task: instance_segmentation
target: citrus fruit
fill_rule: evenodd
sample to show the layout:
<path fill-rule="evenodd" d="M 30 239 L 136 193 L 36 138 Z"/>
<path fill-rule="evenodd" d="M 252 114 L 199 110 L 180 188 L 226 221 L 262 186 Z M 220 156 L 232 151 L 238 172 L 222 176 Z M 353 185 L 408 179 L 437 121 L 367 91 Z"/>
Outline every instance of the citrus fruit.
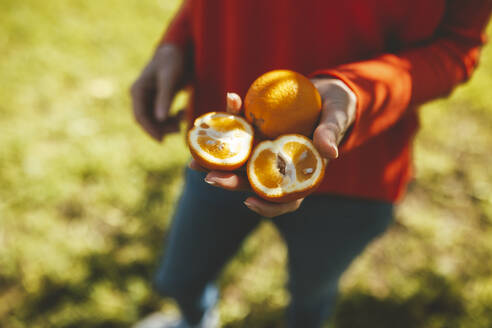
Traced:
<path fill-rule="evenodd" d="M 317 188 L 323 179 L 324 174 L 325 164 L 321 156 L 309 139 L 301 135 L 295 134 L 289 134 L 280 137 L 272 141 L 268 140 L 260 142 L 254 149 L 247 165 L 247 173 L 250 184 L 254 191 L 261 197 L 267 200 L 275 202 L 286 202 L 307 196 Z"/>
<path fill-rule="evenodd" d="M 252 126 L 244 119 L 238 116 L 221 112 L 210 112 L 199 117 L 195 120 L 193 128 L 188 131 L 187 141 L 193 158 L 203 167 L 213 170 L 234 170 L 242 166 L 248 160 L 252 147 L 254 134 Z"/>
<path fill-rule="evenodd" d="M 254 81 L 247 92 L 245 99 L 245 116 L 248 121 L 252 123 L 263 136 L 272 139 L 284 134 L 294 133 L 308 136 L 312 135 L 314 129 L 319 117 L 321 109 L 321 98 L 319 92 L 309 79 L 301 74 L 288 70 L 273 70 L 262 75 Z"/>

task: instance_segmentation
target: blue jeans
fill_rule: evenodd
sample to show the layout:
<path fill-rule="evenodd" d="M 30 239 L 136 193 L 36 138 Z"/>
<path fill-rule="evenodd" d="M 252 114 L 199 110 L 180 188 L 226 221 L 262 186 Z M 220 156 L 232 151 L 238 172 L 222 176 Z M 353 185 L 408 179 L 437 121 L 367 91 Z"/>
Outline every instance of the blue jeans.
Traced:
<path fill-rule="evenodd" d="M 297 211 L 271 219 L 281 233 L 287 245 L 289 281 L 287 286 L 291 295 L 291 301 L 287 313 L 288 327 L 300 327 L 304 328 L 319 327 L 330 314 L 334 307 L 339 278 L 356 256 L 360 254 L 371 240 L 385 231 L 392 220 L 393 204 L 385 202 L 332 195 L 312 195 L 307 197 Z M 210 287 L 225 264 L 236 252 L 247 235 L 261 222 L 262 218 L 241 203 L 252 194 L 245 192 L 232 192 L 208 185 L 203 180 L 206 174 L 187 169 L 185 186 L 172 223 L 163 260 L 156 274 L 155 287 L 161 295 L 174 298 L 177 302 L 186 320 L 193 324 L 199 322 L 204 312 L 215 303 L 217 293 Z"/>

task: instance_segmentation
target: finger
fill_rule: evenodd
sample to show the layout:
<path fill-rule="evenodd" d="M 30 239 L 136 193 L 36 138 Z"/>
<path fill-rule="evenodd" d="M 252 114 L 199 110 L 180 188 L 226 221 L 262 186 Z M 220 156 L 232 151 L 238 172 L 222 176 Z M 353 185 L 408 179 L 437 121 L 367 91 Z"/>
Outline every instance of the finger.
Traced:
<path fill-rule="evenodd" d="M 343 82 L 337 79 L 319 79 L 313 81 L 323 98 L 323 106 L 321 114 L 320 122 L 313 135 L 313 140 L 315 145 L 325 158 L 332 159 L 338 157 L 338 145 L 342 139 L 345 133 L 354 120 L 357 100 L 355 95 L 351 89 Z"/>
<path fill-rule="evenodd" d="M 228 113 L 235 114 L 239 114 L 241 110 L 242 102 L 242 101 L 239 95 L 231 92 L 232 93 L 227 93 L 226 99 L 227 107 L 226 105 L 227 111 Z"/>
<path fill-rule="evenodd" d="M 183 55 L 179 48 L 169 44 L 165 44 L 157 49 L 153 59 L 156 63 L 156 69 L 155 67 L 157 90 L 156 102 L 154 108 L 154 117 L 160 122 L 165 121 L 169 114 L 169 111 L 183 73 Z"/>
<path fill-rule="evenodd" d="M 322 157 L 329 159 L 334 159 L 338 158 L 339 154 L 338 148 L 337 143 L 338 145 L 338 130 L 334 124 L 320 124 L 316 129 L 313 136 L 313 142 L 316 148 L 320 153 Z"/>
<path fill-rule="evenodd" d="M 338 149 L 338 145 L 342 138 L 346 128 L 348 118 L 345 109 L 345 101 L 339 100 L 345 98 L 341 97 L 340 99 L 331 99 L 324 102 L 320 120 L 320 122 L 313 135 L 313 142 L 324 158 L 333 159 L 337 158 L 339 154 Z"/>
<path fill-rule="evenodd" d="M 214 186 L 220 187 L 228 190 L 243 191 L 249 190 L 251 189 L 248 181 L 246 177 L 237 173 L 232 172 L 216 171 L 212 171 L 207 174 L 205 181 Z"/>
<path fill-rule="evenodd" d="M 264 217 L 272 218 L 280 215 L 292 212 L 298 209 L 301 204 L 303 200 L 302 198 L 297 200 L 285 203 L 272 203 L 265 200 L 254 197 L 249 197 L 243 202 L 248 208 Z"/>
<path fill-rule="evenodd" d="M 141 84 L 135 83 L 131 89 L 131 95 L 134 115 L 135 119 L 148 134 L 153 138 L 158 141 L 162 141 L 162 135 L 157 127 L 148 116 L 146 107 L 148 102 L 149 93 Z"/>
<path fill-rule="evenodd" d="M 163 135 L 170 133 L 179 132 L 180 130 L 180 124 L 183 119 L 185 114 L 185 110 L 180 110 L 179 112 L 174 115 L 168 117 L 162 126 L 161 131 Z"/>
<path fill-rule="evenodd" d="M 197 171 L 203 172 L 207 172 L 208 170 L 201 166 L 193 159 L 192 160 L 189 164 L 188 163 L 189 168 L 194 170 Z"/>
<path fill-rule="evenodd" d="M 173 97 L 172 93 L 173 89 L 172 85 L 172 81 L 169 81 L 169 77 L 162 73 L 157 78 L 157 92 L 154 110 L 154 115 L 158 122 L 164 122 L 168 116 L 169 111 Z"/>

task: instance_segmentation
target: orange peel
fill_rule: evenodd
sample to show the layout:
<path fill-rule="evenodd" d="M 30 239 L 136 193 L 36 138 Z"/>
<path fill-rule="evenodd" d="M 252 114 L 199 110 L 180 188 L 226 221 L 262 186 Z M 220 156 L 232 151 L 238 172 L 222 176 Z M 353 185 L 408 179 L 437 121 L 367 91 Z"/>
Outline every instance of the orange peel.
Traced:
<path fill-rule="evenodd" d="M 248 89 L 244 102 L 246 119 L 256 128 L 259 133 L 267 138 L 272 139 L 285 134 L 301 134 L 307 136 L 311 136 L 318 121 L 321 111 L 322 104 L 319 92 L 310 80 L 301 74 L 288 70 L 273 70 L 262 75 L 255 80 Z"/>

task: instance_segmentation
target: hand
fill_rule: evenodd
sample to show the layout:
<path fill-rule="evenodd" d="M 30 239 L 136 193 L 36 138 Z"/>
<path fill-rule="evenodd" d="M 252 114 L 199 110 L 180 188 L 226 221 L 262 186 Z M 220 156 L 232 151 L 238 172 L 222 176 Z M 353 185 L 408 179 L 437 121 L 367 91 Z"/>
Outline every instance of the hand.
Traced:
<path fill-rule="evenodd" d="M 298 199 L 294 201 L 285 203 L 274 203 L 255 197 L 249 197 L 243 202 L 247 207 L 253 211 L 265 217 L 271 218 L 297 210 L 304 199 Z M 214 171 L 209 171 L 204 181 L 211 185 L 233 191 L 240 191 L 251 190 L 250 184 L 244 172 L 238 171 L 234 172 Z M 239 114 L 241 110 L 241 106 L 242 102 L 240 96 L 234 93 L 227 93 L 227 112 L 234 114 Z M 196 161 L 192 160 L 189 166 L 192 169 L 200 171 L 208 171 L 200 166 Z"/>
<path fill-rule="evenodd" d="M 133 104 L 133 111 L 135 119 L 139 124 L 151 137 L 157 141 L 161 141 L 166 134 L 179 131 L 179 124 L 184 112 L 181 111 L 173 117 L 169 115 L 170 108 L 175 94 L 178 90 L 184 74 L 184 56 L 181 50 L 173 44 L 165 44 L 157 49 L 153 57 L 144 69 L 139 77 L 134 83 L 131 88 L 131 96 Z"/>
<path fill-rule="evenodd" d="M 343 82 L 337 79 L 329 78 L 319 78 L 311 80 L 320 93 L 322 100 L 322 109 L 320 122 L 313 135 L 313 140 L 314 144 L 324 158 L 328 159 L 335 159 L 339 156 L 338 146 L 343 137 L 355 119 L 356 109 L 356 96 Z M 243 203 L 253 211 L 265 217 L 273 217 L 288 213 L 297 210 L 304 199 L 299 199 L 294 201 L 280 204 L 266 201 L 257 197 L 248 197 Z M 204 180 L 209 184 L 229 190 L 251 190 L 249 183 L 246 176 L 240 172 L 232 172 L 210 171 Z M 227 96 L 227 111 L 234 114 L 239 114 L 241 109 L 241 98 L 236 94 L 229 93 Z M 206 171 L 194 161 L 189 164 L 192 169 Z"/>
<path fill-rule="evenodd" d="M 322 109 L 320 122 L 313 134 L 313 142 L 315 146 L 324 158 L 328 160 L 337 158 L 339 155 L 338 146 L 346 133 L 355 120 L 357 99 L 352 90 L 347 87 L 345 83 L 338 79 L 328 78 L 317 78 L 311 80 L 320 93 L 322 100 Z"/>

